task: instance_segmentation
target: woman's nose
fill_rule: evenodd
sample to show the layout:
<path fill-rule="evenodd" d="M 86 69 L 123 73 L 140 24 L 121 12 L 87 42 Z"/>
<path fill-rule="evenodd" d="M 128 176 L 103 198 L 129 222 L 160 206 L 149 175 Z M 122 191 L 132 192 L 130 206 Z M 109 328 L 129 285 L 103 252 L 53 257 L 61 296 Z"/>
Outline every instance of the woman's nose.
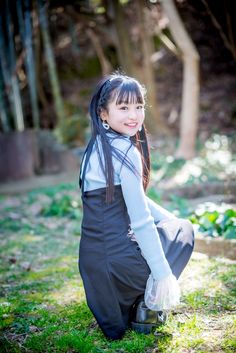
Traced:
<path fill-rule="evenodd" d="M 133 109 L 130 113 L 130 119 L 133 120 L 137 120 L 138 118 L 138 113 L 136 109 L 134 111 Z"/>

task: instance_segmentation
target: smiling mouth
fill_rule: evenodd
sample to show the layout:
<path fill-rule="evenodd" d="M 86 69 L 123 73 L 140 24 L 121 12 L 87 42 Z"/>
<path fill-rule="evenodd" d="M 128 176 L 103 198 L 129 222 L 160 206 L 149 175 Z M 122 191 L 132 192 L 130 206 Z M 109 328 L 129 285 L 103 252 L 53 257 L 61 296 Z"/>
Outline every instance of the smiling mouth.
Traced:
<path fill-rule="evenodd" d="M 137 127 L 138 123 L 131 123 L 129 124 L 124 124 L 127 126 L 131 128 L 133 128 Z"/>

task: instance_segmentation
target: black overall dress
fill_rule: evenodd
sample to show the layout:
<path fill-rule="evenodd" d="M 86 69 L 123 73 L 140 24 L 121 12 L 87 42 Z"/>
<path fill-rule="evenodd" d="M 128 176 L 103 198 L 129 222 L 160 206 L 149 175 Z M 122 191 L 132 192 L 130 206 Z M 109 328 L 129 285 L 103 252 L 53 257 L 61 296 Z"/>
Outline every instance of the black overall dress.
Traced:
<path fill-rule="evenodd" d="M 146 261 L 142 255 L 137 242 L 131 240 L 128 236 L 130 221 L 120 185 L 115 185 L 114 200 L 110 203 L 106 203 L 106 188 L 102 188 L 84 192 L 84 182 L 88 160 L 92 150 L 93 143 L 91 140 L 86 151 L 86 156 L 82 174 L 80 180 L 83 205 L 83 213 L 82 228 L 79 255 L 79 268 L 86 294 L 87 303 L 106 337 L 113 339 L 121 338 L 130 324 L 131 312 L 135 302 L 144 295 L 146 284 L 150 271 Z M 159 227 L 157 226 L 165 254 L 174 275 L 178 278 L 190 258 L 193 248 L 193 231 L 190 223 L 180 219 L 174 219 Z"/>

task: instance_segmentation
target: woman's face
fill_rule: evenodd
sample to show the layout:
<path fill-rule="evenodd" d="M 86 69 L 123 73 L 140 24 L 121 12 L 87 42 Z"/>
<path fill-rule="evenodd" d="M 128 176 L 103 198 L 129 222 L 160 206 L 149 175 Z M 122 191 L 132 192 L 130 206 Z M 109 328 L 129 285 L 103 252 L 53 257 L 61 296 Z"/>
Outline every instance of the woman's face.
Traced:
<path fill-rule="evenodd" d="M 140 103 L 126 103 L 116 104 L 116 99 L 114 99 L 107 105 L 107 110 L 103 110 L 100 115 L 102 120 L 107 122 L 112 129 L 119 133 L 130 136 L 134 136 L 142 125 L 145 117 L 144 104 Z"/>

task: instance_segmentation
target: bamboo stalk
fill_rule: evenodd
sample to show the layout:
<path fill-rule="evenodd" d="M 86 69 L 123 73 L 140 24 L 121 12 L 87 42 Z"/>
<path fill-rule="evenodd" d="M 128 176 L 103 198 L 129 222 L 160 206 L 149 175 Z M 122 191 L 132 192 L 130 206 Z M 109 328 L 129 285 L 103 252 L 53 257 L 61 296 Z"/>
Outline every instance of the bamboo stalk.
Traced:
<path fill-rule="evenodd" d="M 40 33 L 39 22 L 38 17 L 36 11 L 33 18 L 34 22 L 33 26 L 35 31 L 35 59 L 36 75 L 37 93 L 38 91 L 39 100 L 45 110 L 48 108 L 49 104 L 46 95 L 44 91 L 42 82 L 40 78 L 42 76 L 40 75 L 42 64 L 42 57 L 41 48 L 42 46 Z"/>
<path fill-rule="evenodd" d="M 3 88 L 5 91 L 8 97 L 11 112 L 14 117 L 15 114 L 12 91 L 10 83 L 11 80 L 9 68 L 7 61 L 7 55 L 6 50 L 7 52 L 6 44 L 4 36 L 3 25 L 2 17 L 0 15 L 0 49 L 1 47 L 0 54 L 0 67 L 2 75 L 3 83 Z"/>
<path fill-rule="evenodd" d="M 39 129 L 40 125 L 39 120 L 39 115 L 37 93 L 36 76 L 35 63 L 33 47 L 32 38 L 32 23 L 31 19 L 30 2 L 29 0 L 25 0 L 25 32 L 26 56 L 27 68 L 29 80 L 30 93 L 31 99 L 31 103 L 33 112 L 33 116 L 34 126 L 35 128 Z"/>
<path fill-rule="evenodd" d="M 22 7 L 22 0 L 16 0 L 16 7 L 18 19 L 19 26 L 19 30 L 22 41 L 24 41 L 25 33 L 24 25 L 24 21 Z"/>
<path fill-rule="evenodd" d="M 38 129 L 39 127 L 39 114 L 37 96 L 36 76 L 35 73 L 35 65 L 33 49 L 32 40 L 32 29 L 31 18 L 30 5 L 29 0 L 24 0 L 25 10 L 23 16 L 22 5 L 22 0 L 17 0 L 16 4 L 17 6 L 17 10 L 18 18 L 20 33 L 22 40 L 23 45 L 26 53 L 25 58 L 25 64 L 27 75 L 29 87 L 30 97 L 34 127 Z"/>
<path fill-rule="evenodd" d="M 47 18 L 46 13 L 46 5 L 43 0 L 37 0 L 39 12 L 39 18 L 44 46 L 46 60 L 48 65 L 49 77 L 51 83 L 52 91 L 55 103 L 56 114 L 57 114 L 59 126 L 63 123 L 65 115 L 64 110 L 63 102 L 61 96 L 59 82 L 53 50 L 51 43 L 49 32 L 49 27 Z"/>
<path fill-rule="evenodd" d="M 18 81 L 16 74 L 16 60 L 14 43 L 13 32 L 13 25 L 11 19 L 10 9 L 9 4 L 9 0 L 6 0 L 6 24 L 7 30 L 8 48 L 8 52 L 10 72 L 10 81 L 12 98 L 14 110 L 15 128 L 19 131 L 23 131 L 24 129 L 24 123 L 22 106 L 21 99 L 20 91 Z"/>
<path fill-rule="evenodd" d="M 4 87 L 4 81 L 1 66 L 0 64 L 0 116 L 1 124 L 3 132 L 8 132 L 10 131 L 10 127 L 8 117 L 6 104 L 5 100 Z"/>

